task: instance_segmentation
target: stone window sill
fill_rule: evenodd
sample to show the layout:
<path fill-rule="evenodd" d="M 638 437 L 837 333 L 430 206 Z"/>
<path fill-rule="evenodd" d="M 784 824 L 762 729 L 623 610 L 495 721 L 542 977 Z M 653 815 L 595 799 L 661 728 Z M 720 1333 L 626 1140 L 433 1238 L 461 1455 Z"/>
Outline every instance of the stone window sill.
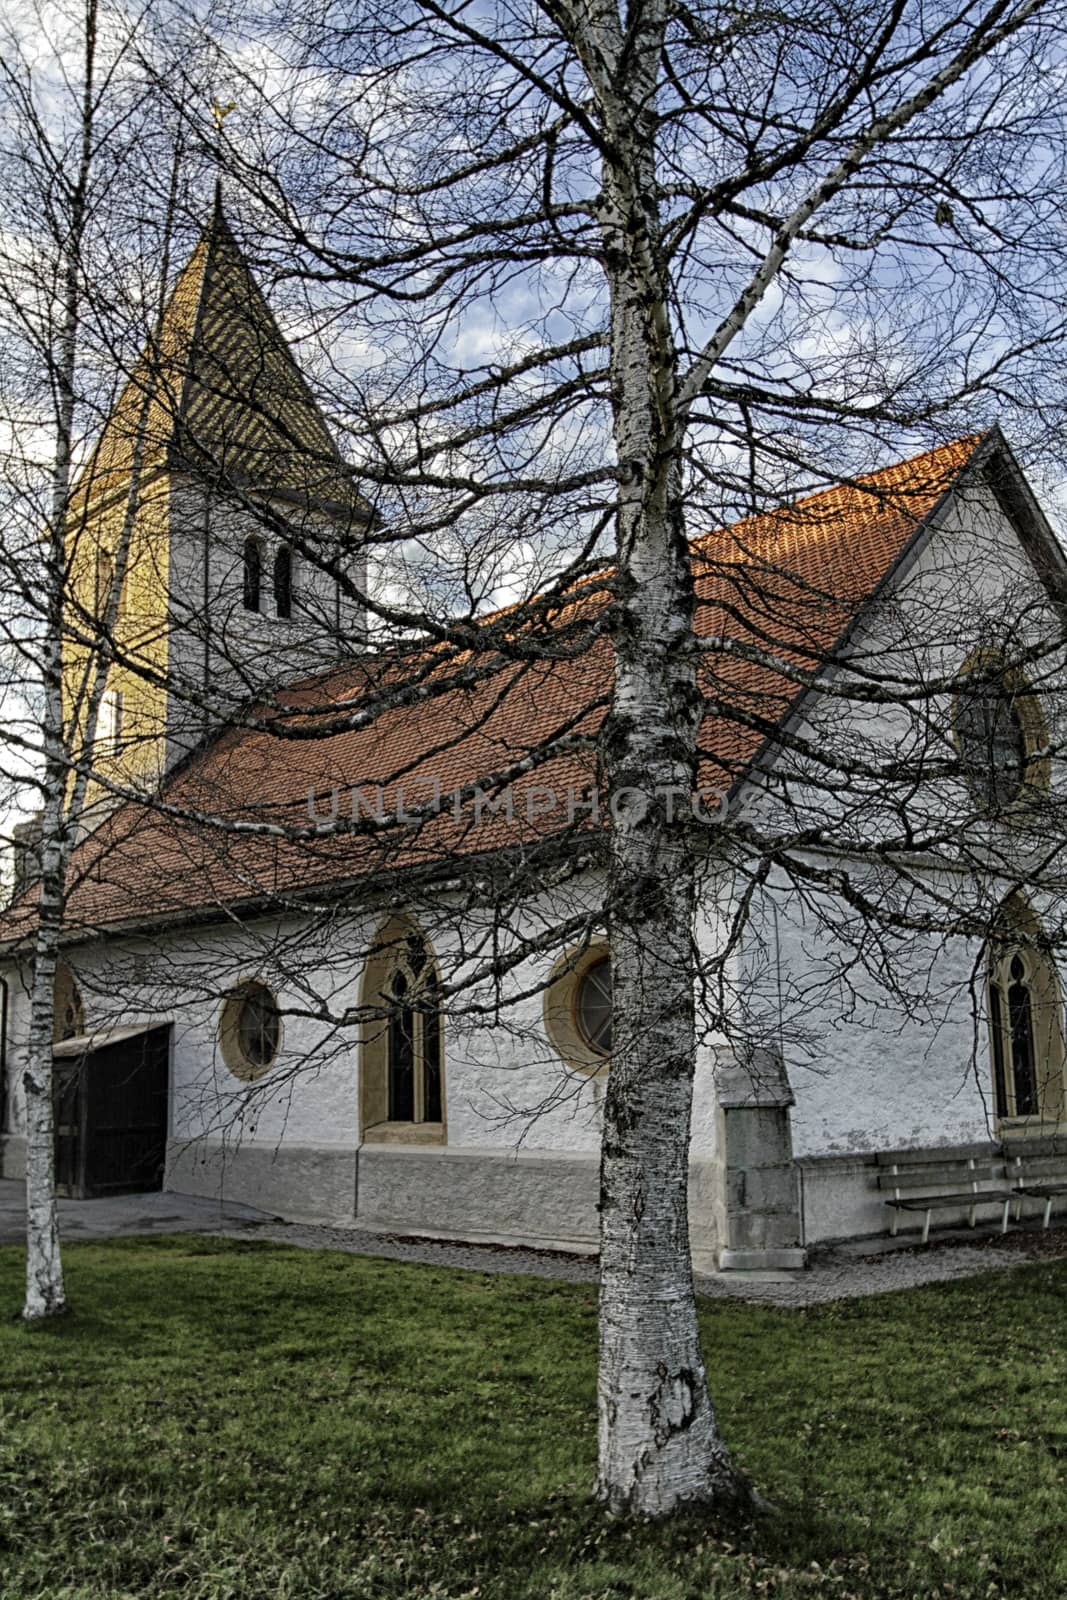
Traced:
<path fill-rule="evenodd" d="M 1001 1119 L 997 1128 L 1002 1139 L 1010 1140 L 1014 1138 L 1023 1139 L 1036 1135 L 1043 1135 L 1051 1138 L 1067 1136 L 1067 1123 L 1037 1116 Z"/>
<path fill-rule="evenodd" d="M 444 1123 L 382 1122 L 364 1131 L 364 1143 L 398 1144 L 415 1145 L 444 1144 L 446 1140 L 446 1131 Z"/>

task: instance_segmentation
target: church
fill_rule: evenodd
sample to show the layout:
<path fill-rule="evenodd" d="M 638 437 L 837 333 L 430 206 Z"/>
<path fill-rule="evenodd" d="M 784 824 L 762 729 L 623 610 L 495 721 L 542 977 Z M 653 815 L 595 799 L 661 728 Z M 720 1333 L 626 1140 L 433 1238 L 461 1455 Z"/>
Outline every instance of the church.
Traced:
<path fill-rule="evenodd" d="M 63 1193 L 83 1196 L 153 1187 L 244 1202 L 281 1217 L 411 1234 L 584 1250 L 596 1249 L 600 1111 L 612 1050 L 604 830 L 591 750 L 611 685 L 610 648 L 589 624 L 603 599 L 594 577 L 481 657 L 452 643 L 376 646 L 362 605 L 374 508 L 354 487 L 328 427 L 218 207 L 76 485 L 71 522 L 71 607 L 92 620 L 117 582 L 121 592 L 82 836 L 73 857 L 56 1008 L 57 1173 Z M 906 1168 L 923 1168 L 944 1193 L 938 1224 L 983 1210 L 978 1174 L 1067 1135 L 1067 1057 L 1061 969 L 1063 634 L 1067 560 L 1006 442 L 994 428 L 691 541 L 707 696 L 701 747 L 701 911 L 696 934 L 698 1049 L 691 1150 L 689 1227 L 701 1269 L 794 1269 L 820 1241 L 878 1235 L 923 1222 L 922 1210 L 894 1210 Z M 27 1035 L 28 888 L 3 919 L 3 1176 L 23 1172 L 20 1061 Z M 63 680 L 75 720 L 88 656 L 74 627 Z"/>

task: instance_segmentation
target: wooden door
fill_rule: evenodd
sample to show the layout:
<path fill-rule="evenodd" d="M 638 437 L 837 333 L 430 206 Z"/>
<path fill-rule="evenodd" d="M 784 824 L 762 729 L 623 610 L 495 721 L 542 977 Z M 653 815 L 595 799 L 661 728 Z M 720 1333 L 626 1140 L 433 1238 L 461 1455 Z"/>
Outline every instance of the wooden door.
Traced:
<path fill-rule="evenodd" d="M 144 1192 L 162 1189 L 168 1127 L 169 1025 L 98 1047 L 89 1058 L 86 1086 L 87 1097 L 84 1193 L 91 1195 L 126 1192 Z"/>
<path fill-rule="evenodd" d="M 83 1104 L 82 1089 L 84 1057 L 54 1062 L 53 1077 L 53 1101 L 56 1190 L 59 1195 L 77 1197 L 81 1195 L 83 1184 L 82 1164 L 84 1152 Z"/>

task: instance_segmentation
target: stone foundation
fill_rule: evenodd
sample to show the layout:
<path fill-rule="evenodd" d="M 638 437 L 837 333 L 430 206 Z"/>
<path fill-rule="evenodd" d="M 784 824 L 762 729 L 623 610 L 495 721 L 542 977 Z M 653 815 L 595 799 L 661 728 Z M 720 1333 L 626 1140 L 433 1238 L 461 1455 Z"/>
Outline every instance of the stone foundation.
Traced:
<path fill-rule="evenodd" d="M 388 1231 L 427 1232 L 457 1238 L 476 1238 L 596 1251 L 597 1245 L 598 1162 L 594 1156 L 577 1154 L 494 1151 L 445 1146 L 423 1148 L 367 1143 L 359 1151 L 356 1223 Z"/>
<path fill-rule="evenodd" d="M 877 1188 L 877 1169 L 874 1155 L 864 1153 L 805 1157 L 796 1162 L 801 1187 L 805 1243 L 810 1244 L 879 1234 L 888 1231 L 890 1220 L 883 1196 Z"/>
<path fill-rule="evenodd" d="M 244 1204 L 288 1220 L 352 1225 L 354 1216 L 356 1188 L 356 1151 L 350 1148 L 325 1146 L 284 1146 L 279 1148 L 248 1143 L 230 1145 L 215 1141 L 169 1141 L 164 1186 L 173 1191 Z"/>
<path fill-rule="evenodd" d="M 165 1186 L 172 1191 L 243 1203 L 289 1220 L 361 1227 L 371 1230 L 596 1253 L 598 1246 L 599 1159 L 597 1155 L 366 1143 L 362 1147 L 225 1145 L 215 1141 L 169 1142 Z M 698 1271 L 714 1270 L 720 1241 L 716 1215 L 721 1184 L 717 1167 L 700 1162 L 691 1168 L 689 1196 L 693 1258 Z"/>

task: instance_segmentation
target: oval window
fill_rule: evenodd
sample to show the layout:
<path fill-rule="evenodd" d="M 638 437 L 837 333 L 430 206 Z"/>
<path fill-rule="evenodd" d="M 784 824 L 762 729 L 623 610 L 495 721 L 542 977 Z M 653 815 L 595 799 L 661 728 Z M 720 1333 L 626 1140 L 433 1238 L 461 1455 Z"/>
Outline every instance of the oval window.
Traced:
<path fill-rule="evenodd" d="M 221 1036 L 224 1057 L 229 1068 L 238 1077 L 250 1081 L 264 1073 L 277 1056 L 281 1035 L 281 1016 L 275 997 L 266 985 L 257 980 L 241 985 L 230 993 L 223 1008 Z"/>
<path fill-rule="evenodd" d="M 612 1048 L 612 1013 L 610 956 L 603 956 L 586 969 L 577 982 L 574 1003 L 575 1021 L 579 1034 L 588 1046 L 602 1055 L 609 1055 Z"/>

